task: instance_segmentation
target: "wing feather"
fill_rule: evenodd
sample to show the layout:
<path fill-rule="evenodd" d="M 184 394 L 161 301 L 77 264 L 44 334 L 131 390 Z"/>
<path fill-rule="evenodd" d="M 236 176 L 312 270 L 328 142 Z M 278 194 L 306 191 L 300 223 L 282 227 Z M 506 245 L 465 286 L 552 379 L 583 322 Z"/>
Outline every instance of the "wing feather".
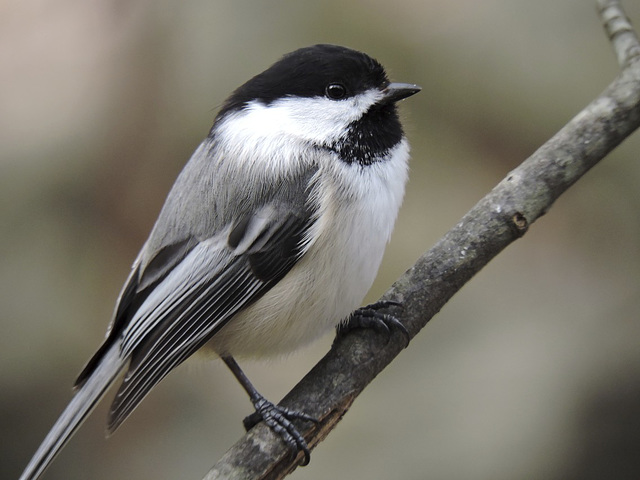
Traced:
<path fill-rule="evenodd" d="M 121 293 L 107 339 L 82 372 L 76 384 L 80 386 L 94 373 L 114 344 L 118 345 L 120 359 L 129 362 L 127 371 L 110 411 L 108 427 L 111 432 L 120 425 L 155 384 L 205 343 L 231 319 L 235 313 L 256 301 L 288 272 L 303 254 L 308 245 L 309 231 L 316 217 L 317 200 L 312 191 L 318 167 L 315 158 L 299 158 L 297 162 L 284 161 L 288 168 L 284 170 L 265 170 L 263 159 L 231 157 L 214 136 L 208 138 L 196 151 L 177 179 Z M 245 189 L 237 184 L 244 181 Z"/>
<path fill-rule="evenodd" d="M 109 415 L 108 429 L 113 432 L 127 417 L 147 393 L 174 368 L 200 348 L 240 310 L 258 299 L 290 270 L 301 255 L 305 236 L 313 221 L 310 211 L 296 212 L 283 216 L 281 208 L 272 209 L 271 217 L 265 222 L 264 213 L 258 215 L 262 228 L 258 231 L 248 228 L 254 238 L 252 245 L 241 253 L 237 252 L 226 242 L 208 240 L 197 244 L 149 295 L 125 330 L 122 344 L 123 354 L 132 356 L 129 368 L 113 402 Z M 236 228 L 234 242 L 238 235 Z"/>

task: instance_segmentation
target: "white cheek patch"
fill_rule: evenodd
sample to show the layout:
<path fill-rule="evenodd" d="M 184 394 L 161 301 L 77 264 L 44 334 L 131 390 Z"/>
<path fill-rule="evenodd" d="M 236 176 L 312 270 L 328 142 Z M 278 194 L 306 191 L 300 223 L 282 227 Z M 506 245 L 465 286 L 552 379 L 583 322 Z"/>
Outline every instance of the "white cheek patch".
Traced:
<path fill-rule="evenodd" d="M 231 142 L 250 143 L 254 144 L 261 141 L 272 141 L 280 136 L 289 137 L 289 141 L 294 140 L 322 145 L 327 145 L 341 138 L 346 132 L 347 126 L 362 116 L 382 95 L 378 89 L 372 89 L 353 97 L 343 100 L 331 100 L 324 97 L 285 97 L 266 105 L 258 101 L 252 101 L 243 110 L 231 114 L 219 127 L 223 136 Z"/>

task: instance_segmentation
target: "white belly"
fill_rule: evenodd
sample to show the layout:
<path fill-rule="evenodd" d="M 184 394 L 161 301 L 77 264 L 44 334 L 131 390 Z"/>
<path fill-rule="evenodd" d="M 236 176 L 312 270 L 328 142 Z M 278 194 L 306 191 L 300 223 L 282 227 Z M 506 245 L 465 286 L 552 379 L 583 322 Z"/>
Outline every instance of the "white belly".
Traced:
<path fill-rule="evenodd" d="M 363 167 L 342 165 L 331 174 L 336 189 L 323 184 L 321 191 L 327 193 L 320 201 L 322 212 L 316 226 L 316 239 L 299 261 L 282 280 L 251 306 L 236 315 L 208 344 L 216 353 L 238 356 L 258 356 L 288 352 L 315 339 L 344 319 L 359 306 L 374 280 L 390 235 L 402 200 L 407 174 L 408 146 L 404 141 L 399 144 L 390 160 Z M 362 176 L 356 188 L 344 189 L 345 176 L 355 174 Z"/>

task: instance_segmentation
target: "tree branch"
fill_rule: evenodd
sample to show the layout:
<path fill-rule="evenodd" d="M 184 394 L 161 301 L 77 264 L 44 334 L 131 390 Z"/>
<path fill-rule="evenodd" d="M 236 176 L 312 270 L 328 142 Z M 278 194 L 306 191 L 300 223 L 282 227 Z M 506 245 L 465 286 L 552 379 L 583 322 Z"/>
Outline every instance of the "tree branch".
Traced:
<path fill-rule="evenodd" d="M 618 0 L 598 0 L 598 10 L 605 30 L 615 50 L 620 67 L 625 68 L 628 64 L 637 59 L 640 54 L 640 44 L 637 36 L 628 18 L 622 8 Z"/>
<path fill-rule="evenodd" d="M 640 125 L 640 44 L 618 1 L 598 0 L 599 12 L 622 69 L 619 75 L 602 94 L 588 105 L 554 136 L 504 179 L 466 214 L 434 247 L 423 255 L 384 295 L 382 299 L 400 301 L 405 308 L 393 312 L 405 325 L 413 338 L 459 289 L 510 243 L 523 236 L 534 222 L 548 211 L 555 200 L 592 167 L 618 145 Z M 328 435 L 364 388 L 394 359 L 404 346 L 404 337 L 398 333 L 386 344 L 382 335 L 362 330 L 336 340 L 327 354 L 282 401 L 281 405 L 306 412 L 320 420 L 319 425 L 298 425 L 312 449 Z M 296 469 L 302 455 L 292 459 L 284 445 L 265 425 L 260 424 L 236 443 L 209 472 L 204 479 L 279 479 Z"/>

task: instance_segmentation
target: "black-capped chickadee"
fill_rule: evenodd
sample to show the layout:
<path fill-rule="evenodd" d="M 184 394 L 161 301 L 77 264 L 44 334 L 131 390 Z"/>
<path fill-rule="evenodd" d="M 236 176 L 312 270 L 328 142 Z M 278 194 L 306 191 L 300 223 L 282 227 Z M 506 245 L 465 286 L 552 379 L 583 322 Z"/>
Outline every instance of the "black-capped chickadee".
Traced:
<path fill-rule="evenodd" d="M 237 89 L 224 103 L 208 135 L 178 177 L 120 295 L 106 340 L 78 377 L 74 396 L 24 471 L 21 480 L 38 478 L 121 373 L 125 373 L 108 415 L 108 432 L 113 432 L 161 379 L 195 352 L 205 348 L 220 356 L 245 388 L 259 416 L 292 447 L 309 455 L 307 444 L 290 421 L 294 419 L 314 420 L 309 416 L 273 405 L 257 392 L 233 358 L 285 353 L 313 340 L 346 318 L 358 307 L 373 282 L 402 201 L 408 169 L 409 147 L 397 114 L 396 102 L 421 90 L 414 84 L 390 83 L 381 64 L 364 53 L 333 45 L 316 45 L 294 51 Z"/>

